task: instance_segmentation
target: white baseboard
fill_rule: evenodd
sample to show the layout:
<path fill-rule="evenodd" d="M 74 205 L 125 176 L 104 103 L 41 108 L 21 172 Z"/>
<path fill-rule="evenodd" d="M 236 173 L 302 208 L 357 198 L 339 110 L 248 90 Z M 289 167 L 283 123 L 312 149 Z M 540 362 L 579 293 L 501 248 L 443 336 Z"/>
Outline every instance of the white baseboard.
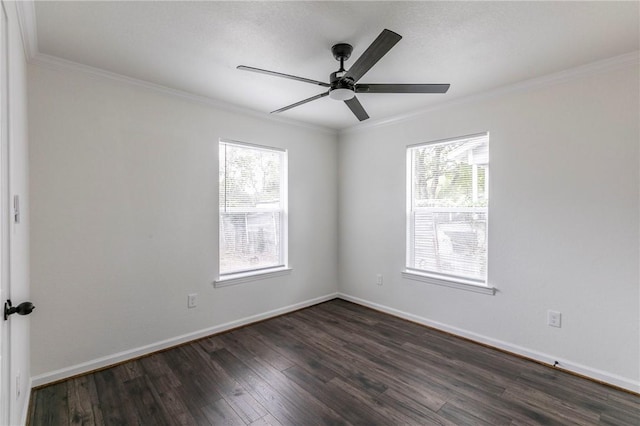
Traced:
<path fill-rule="evenodd" d="M 32 386 L 36 387 L 116 364 L 191 341 L 253 323 L 337 298 L 338 292 L 326 295 L 269 311 L 200 330 L 129 350 L 102 357 L 72 366 L 49 372 L 32 377 Z"/>
<path fill-rule="evenodd" d="M 551 365 L 557 360 L 562 369 L 572 372 L 640 394 L 640 383 L 614 374 L 572 362 L 568 360 L 465 330 L 363 299 L 343 293 L 334 293 L 305 301 L 204 329 L 126 351 L 99 358 L 79 364 L 32 377 L 32 386 L 37 387 L 119 363 L 187 342 L 280 315 L 330 300 L 335 298 L 339 298 L 437 329 L 540 362 Z M 28 401 L 27 406 L 23 411 L 25 422 L 28 412 Z"/>
<path fill-rule="evenodd" d="M 506 351 L 533 360 L 553 366 L 554 362 L 558 360 L 560 368 L 602 382 L 640 394 L 640 382 L 576 363 L 544 353 L 513 344 L 448 325 L 383 305 L 342 293 L 338 293 L 339 298 L 396 316 L 414 322 L 440 330 L 480 343 Z"/>

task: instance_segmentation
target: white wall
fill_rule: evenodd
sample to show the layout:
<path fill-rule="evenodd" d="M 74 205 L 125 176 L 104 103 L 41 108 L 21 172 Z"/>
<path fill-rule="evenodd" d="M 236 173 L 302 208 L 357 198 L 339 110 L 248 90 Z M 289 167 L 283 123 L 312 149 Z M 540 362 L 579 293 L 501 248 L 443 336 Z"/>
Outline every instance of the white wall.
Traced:
<path fill-rule="evenodd" d="M 9 112 L 9 192 L 11 196 L 19 194 L 21 209 L 21 224 L 10 224 L 10 282 L 9 295 L 15 305 L 29 299 L 29 217 L 28 164 L 27 113 L 27 83 L 26 60 L 21 37 L 15 2 L 3 2 L 8 17 Z M 13 315 L 9 321 L 9 340 L 8 345 L 10 349 L 10 371 L 2 374 L 8 374 L 10 382 L 9 402 L 10 424 L 21 424 L 26 417 L 29 398 L 29 390 L 31 386 L 29 333 L 31 317 Z M 19 373 L 20 396 L 16 397 L 16 378 Z"/>
<path fill-rule="evenodd" d="M 337 135 L 330 133 L 242 115 L 141 87 L 80 72 L 29 65 L 30 156 L 32 207 L 32 297 L 39 310 L 32 320 L 32 373 L 39 384 L 116 360 L 117 354 L 336 293 L 337 289 Z M 285 148 L 289 153 L 290 275 L 217 289 L 213 288 L 217 255 L 218 222 L 217 159 L 219 137 Z M 187 309 L 187 293 L 199 293 L 198 308 Z"/>
<path fill-rule="evenodd" d="M 639 98 L 637 61 L 614 69 L 576 77 L 567 82 L 446 107 L 391 124 L 342 132 L 339 145 L 339 253 L 340 292 L 380 308 L 547 362 L 558 360 L 567 368 L 640 392 L 639 195 Z M 482 132 L 490 131 L 489 283 L 499 289 L 495 297 L 403 279 L 400 274 L 405 261 L 405 153 L 407 145 Z M 561 329 L 546 326 L 546 313 L 549 309 L 563 313 Z M 376 286 L 376 273 L 384 274 L 384 286 Z"/>

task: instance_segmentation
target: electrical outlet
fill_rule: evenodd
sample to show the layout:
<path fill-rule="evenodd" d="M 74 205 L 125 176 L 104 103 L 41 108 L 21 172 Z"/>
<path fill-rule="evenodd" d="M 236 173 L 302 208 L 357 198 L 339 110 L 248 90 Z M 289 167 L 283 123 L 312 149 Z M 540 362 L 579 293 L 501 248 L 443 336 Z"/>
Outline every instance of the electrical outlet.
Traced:
<path fill-rule="evenodd" d="M 376 279 L 376 284 L 380 286 L 382 286 L 383 282 L 383 278 L 382 274 L 377 274 Z"/>
<path fill-rule="evenodd" d="M 14 205 L 14 211 L 13 213 L 14 217 L 14 221 L 15 225 L 20 223 L 20 213 L 19 196 L 15 194 L 13 199 Z"/>
<path fill-rule="evenodd" d="M 195 293 L 191 294 L 188 294 L 188 308 L 195 308 L 197 305 L 197 294 Z"/>
<path fill-rule="evenodd" d="M 549 310 L 547 319 L 548 321 L 548 325 L 554 327 L 560 328 L 561 326 L 561 319 L 562 315 L 560 312 Z"/>

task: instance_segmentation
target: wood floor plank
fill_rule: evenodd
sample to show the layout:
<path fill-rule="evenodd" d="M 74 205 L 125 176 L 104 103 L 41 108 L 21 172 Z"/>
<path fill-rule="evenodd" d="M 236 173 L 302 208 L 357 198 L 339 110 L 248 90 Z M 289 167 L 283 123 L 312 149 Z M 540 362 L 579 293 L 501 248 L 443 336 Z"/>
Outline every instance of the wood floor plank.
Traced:
<path fill-rule="evenodd" d="M 384 417 L 362 405 L 350 394 L 338 388 L 328 385 L 298 366 L 295 366 L 288 369 L 283 372 L 290 380 L 298 385 L 312 394 L 326 405 L 332 407 L 344 417 L 346 421 L 354 425 L 360 425 L 381 424 L 387 421 Z"/>
<path fill-rule="evenodd" d="M 244 426 L 246 423 L 227 402 L 226 400 L 222 399 L 201 408 L 212 425 Z"/>
<path fill-rule="evenodd" d="M 102 423 L 102 415 L 95 391 L 95 386 L 93 382 L 93 377 L 89 376 L 83 376 L 73 379 L 67 382 L 67 394 L 69 410 L 69 423 L 72 425 L 92 425 Z"/>
<path fill-rule="evenodd" d="M 595 383 L 591 386 L 586 387 L 579 382 L 574 381 L 575 377 L 570 377 L 561 371 L 555 371 L 551 370 L 544 374 L 532 374 L 524 369 L 517 381 L 523 386 L 539 393 L 576 406 L 590 409 L 594 411 L 601 411 L 607 406 L 608 398 L 606 391 L 599 384 Z"/>
<path fill-rule="evenodd" d="M 163 352 L 145 357 L 133 363 L 139 367 L 136 371 L 139 375 L 131 378 L 145 376 L 154 378 L 158 377 L 162 377 L 165 384 L 176 387 L 181 384 L 181 382 L 174 372 L 173 368 L 167 363 L 168 359 Z M 131 374 L 131 370 L 129 370 L 129 374 Z"/>
<path fill-rule="evenodd" d="M 326 385 L 334 391 L 341 391 L 352 396 L 356 403 L 368 407 L 372 412 L 386 420 L 382 423 L 374 422 L 368 424 L 413 424 L 415 420 L 408 416 L 394 404 L 392 399 L 386 398 L 380 398 L 371 395 L 362 389 L 353 386 L 340 378 L 334 378 Z"/>
<path fill-rule="evenodd" d="M 68 394 L 67 390 L 68 382 L 57 383 L 42 389 L 41 391 L 34 395 L 35 399 L 35 407 L 33 419 L 34 424 L 39 425 L 55 425 L 59 424 L 64 425 L 69 424 Z"/>
<path fill-rule="evenodd" d="M 358 425 L 599 425 L 640 426 L 640 397 L 471 342 L 342 300 L 336 299 L 282 316 L 213 336 L 86 375 L 33 390 L 28 425 L 249 425 L 257 426 Z"/>
<path fill-rule="evenodd" d="M 170 424 L 170 417 L 166 411 L 165 407 L 161 402 L 149 384 L 150 380 L 148 377 L 138 377 L 124 382 L 124 388 L 127 393 L 127 397 L 131 401 L 137 412 L 139 418 L 146 422 L 160 426 Z"/>
<path fill-rule="evenodd" d="M 283 370 L 295 365 L 295 363 L 279 353 L 261 340 L 259 334 L 254 329 L 246 327 L 235 331 L 233 333 L 247 350 L 251 353 L 252 357 L 261 358 L 270 364 L 275 368 L 279 370 Z"/>
<path fill-rule="evenodd" d="M 587 405 L 580 405 L 568 400 L 562 400 L 539 390 L 517 383 L 507 389 L 503 395 L 504 398 L 515 400 L 519 399 L 539 408 L 549 414 L 555 415 L 560 418 L 566 418 L 568 422 L 573 419 L 579 423 L 594 424 L 598 422 L 601 410 L 607 406 L 603 404 L 600 409 L 591 407 Z"/>
<path fill-rule="evenodd" d="M 496 426 L 501 425 L 510 425 L 513 420 L 513 414 L 511 411 L 505 412 L 490 404 L 485 404 L 480 400 L 462 397 L 456 397 L 451 399 L 444 405 L 449 405 L 449 407 L 457 407 L 469 413 L 473 413 L 473 416 Z M 437 412 L 442 413 L 443 407 Z"/>
<path fill-rule="evenodd" d="M 640 425 L 640 399 L 628 394 L 608 391 L 608 397 L 606 406 L 602 411 L 600 418 L 602 422 L 610 422 L 614 421 L 622 425 Z"/>
<path fill-rule="evenodd" d="M 303 320 L 314 324 L 320 329 L 325 331 L 341 341 L 343 345 L 357 345 L 370 352 L 377 353 L 387 352 L 390 348 L 383 343 L 380 343 L 359 333 L 357 327 L 350 327 L 347 321 L 340 319 L 340 320 L 315 311 L 307 311 L 308 319 L 303 317 Z"/>
<path fill-rule="evenodd" d="M 346 425 L 347 423 L 332 407 L 328 406 L 316 397 L 313 392 L 307 392 L 306 390 L 287 378 L 285 374 L 258 358 L 248 361 L 247 365 L 265 380 L 274 385 L 278 392 L 286 398 L 300 410 L 305 412 L 305 417 L 310 418 L 311 422 L 304 421 L 304 424 L 315 424 Z"/>
<path fill-rule="evenodd" d="M 313 353 L 313 358 L 317 364 L 320 364 L 330 371 L 334 372 L 349 381 L 353 381 L 375 395 L 385 391 L 388 386 L 384 383 L 374 378 L 370 368 L 364 368 L 352 358 L 350 363 L 344 361 L 350 358 L 348 354 L 344 353 L 338 354 L 335 352 L 341 346 L 326 345 L 321 338 L 311 337 L 308 329 L 298 327 L 299 323 L 288 323 L 289 327 L 285 330 L 280 330 L 289 341 L 308 345 Z M 281 317 L 280 320 L 284 321 L 285 319 Z"/>
<path fill-rule="evenodd" d="M 163 353 L 165 359 L 168 366 L 180 377 L 179 381 L 181 386 L 200 407 L 210 404 L 222 398 L 222 396 L 216 384 L 207 376 L 206 371 L 199 356 L 193 356 L 192 351 L 185 351 L 186 345 Z"/>
<path fill-rule="evenodd" d="M 191 426 L 205 424 L 209 424 L 203 421 L 205 417 L 200 408 L 189 408 L 183 396 L 180 392 L 181 387 L 172 387 L 168 388 L 164 387 L 158 390 L 158 400 L 163 405 L 172 424 L 183 426 Z"/>
<path fill-rule="evenodd" d="M 274 322 L 259 323 L 255 326 L 258 331 L 265 335 L 265 341 L 271 342 L 272 348 L 287 358 L 302 366 L 325 382 L 330 380 L 338 374 L 318 361 L 318 355 L 312 346 L 303 344 L 287 335 L 286 328 L 281 328 Z"/>
<path fill-rule="evenodd" d="M 216 335 L 207 338 L 201 339 L 193 343 L 197 343 L 201 346 L 208 352 L 213 352 L 217 350 L 221 349 L 225 347 L 224 343 L 222 343 L 221 338 L 225 333 Z"/>
<path fill-rule="evenodd" d="M 191 356 L 189 359 L 193 360 L 193 357 L 199 357 L 204 363 L 200 373 L 209 378 L 210 382 L 215 384 L 217 390 L 226 402 L 237 414 L 242 421 L 248 424 L 266 415 L 267 411 L 236 381 L 221 367 L 211 359 L 210 354 L 200 349 L 199 345 L 184 347 L 185 353 L 189 352 Z M 205 405 L 208 407 L 219 408 L 223 408 L 225 404 L 217 404 L 214 403 Z M 207 411 L 203 408 L 205 415 Z"/>
<path fill-rule="evenodd" d="M 112 368 L 118 371 L 120 376 L 125 377 L 128 379 L 134 379 L 145 376 L 146 372 L 143 368 L 143 363 L 160 358 L 157 354 L 155 354 L 148 357 L 145 357 L 139 360 L 133 360 L 133 361 L 120 364 Z"/>
<path fill-rule="evenodd" d="M 94 380 L 103 416 L 104 425 L 140 425 L 142 421 L 138 416 L 134 406 L 124 390 L 124 383 L 118 375 L 116 375 L 115 368 L 94 372 Z"/>
<path fill-rule="evenodd" d="M 494 426 L 494 424 L 490 421 L 483 420 L 476 412 L 468 411 L 463 408 L 448 402 L 437 413 L 458 425 L 471 425 Z"/>
<path fill-rule="evenodd" d="M 301 424 L 301 421 L 314 421 L 307 418 L 308 414 L 304 409 L 300 409 L 298 405 L 290 401 L 287 397 L 276 390 L 276 385 L 269 382 L 247 365 L 238 359 L 227 350 L 223 349 L 210 354 L 211 358 L 247 389 L 261 405 L 267 409 L 281 424 L 288 425 L 296 425 Z"/>
<path fill-rule="evenodd" d="M 220 399 L 206 399 L 194 395 L 192 387 L 187 383 L 184 384 L 166 391 L 170 394 L 174 394 L 176 399 L 181 402 L 174 408 L 169 410 L 177 410 L 177 415 L 173 418 L 177 419 L 176 423 L 179 424 L 179 419 L 183 419 L 184 424 L 191 424 L 194 422 L 198 425 L 211 425 L 211 423 L 206 415 L 204 414 L 203 407 Z M 187 414 L 181 414 L 185 409 Z"/>
<path fill-rule="evenodd" d="M 416 382 L 410 374 L 403 376 L 400 371 L 390 368 L 381 368 L 379 363 L 373 362 L 362 354 L 352 351 L 343 345 L 329 346 L 318 343 L 315 349 L 322 352 L 326 358 L 334 361 L 329 367 L 338 372 L 343 379 L 357 386 L 362 385 L 365 390 L 375 396 L 388 390 L 394 390 L 403 395 L 409 394 L 420 399 L 427 408 L 436 411 L 445 403 L 445 399 L 436 392 L 431 391 L 429 387 L 425 386 L 425 382 Z M 369 352 L 364 352 L 369 356 Z"/>
<path fill-rule="evenodd" d="M 274 417 L 270 414 L 268 414 L 262 418 L 257 420 L 254 422 L 249 425 L 251 426 L 282 426 L 282 424 Z"/>
<path fill-rule="evenodd" d="M 443 406 L 445 402 L 438 404 L 438 408 L 433 409 L 429 406 L 433 404 L 428 400 L 422 399 L 420 395 L 416 395 L 409 391 L 405 393 L 390 388 L 377 398 L 385 401 L 400 411 L 420 424 L 424 424 L 446 426 L 454 426 L 454 423 L 437 414 L 437 412 Z"/>
<path fill-rule="evenodd" d="M 411 344 L 405 344 L 402 351 L 393 350 L 387 355 L 391 356 L 402 357 L 410 364 L 423 362 L 425 367 L 424 369 L 429 375 L 433 377 L 435 372 L 439 373 L 443 373 L 447 375 L 446 382 L 458 382 L 463 384 L 462 386 L 469 386 L 474 387 L 483 392 L 489 392 L 499 396 L 505 390 L 505 386 L 507 386 L 515 381 L 507 381 L 497 380 L 482 374 L 478 374 L 472 369 L 463 368 L 463 366 L 473 361 L 467 361 L 463 362 L 442 357 L 430 357 L 425 352 L 413 350 L 417 347 Z"/>

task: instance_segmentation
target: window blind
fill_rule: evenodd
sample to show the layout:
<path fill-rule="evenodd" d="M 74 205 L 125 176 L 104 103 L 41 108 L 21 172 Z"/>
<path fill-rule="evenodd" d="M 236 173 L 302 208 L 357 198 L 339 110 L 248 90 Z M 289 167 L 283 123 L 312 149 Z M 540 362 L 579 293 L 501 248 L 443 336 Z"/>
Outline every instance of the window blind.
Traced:
<path fill-rule="evenodd" d="M 487 254 L 489 159 L 489 140 L 488 133 L 409 147 L 407 151 L 408 159 L 408 170 L 407 269 L 436 275 L 442 277 L 461 278 L 486 285 Z"/>
<path fill-rule="evenodd" d="M 285 257 L 283 240 L 285 221 L 286 194 L 285 169 L 285 151 L 232 142 L 221 141 L 219 145 L 219 233 L 220 275 L 254 271 L 283 266 Z"/>

